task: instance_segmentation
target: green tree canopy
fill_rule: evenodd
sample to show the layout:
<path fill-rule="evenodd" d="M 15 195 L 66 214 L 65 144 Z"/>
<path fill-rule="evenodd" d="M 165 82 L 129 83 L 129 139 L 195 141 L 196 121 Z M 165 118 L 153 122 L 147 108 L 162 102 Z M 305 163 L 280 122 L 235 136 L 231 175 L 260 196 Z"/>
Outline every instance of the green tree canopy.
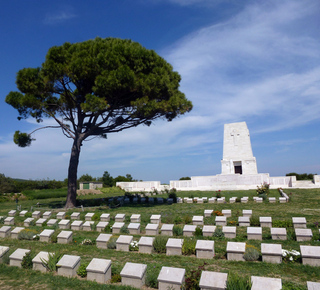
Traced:
<path fill-rule="evenodd" d="M 73 140 L 68 172 L 68 193 L 66 207 L 76 207 L 77 172 L 81 147 L 84 141 L 92 137 L 101 137 L 106 138 L 107 134 L 117 132 L 143 124 L 150 125 L 156 118 L 163 118 L 170 121 L 176 117 L 191 110 L 192 104 L 179 89 L 180 75 L 173 71 L 172 66 L 152 50 L 148 50 L 136 42 L 114 38 L 96 39 L 74 44 L 66 43 L 61 46 L 55 46 L 49 49 L 44 63 L 38 68 L 24 68 L 18 72 L 16 82 L 19 92 L 9 92 L 5 101 L 19 111 L 18 119 L 35 118 L 37 122 L 41 122 L 44 118 L 53 118 L 58 126 L 49 126 L 62 129 L 63 134 Z M 14 141 L 21 146 L 29 146 L 33 140 L 30 134 L 15 132 Z"/>

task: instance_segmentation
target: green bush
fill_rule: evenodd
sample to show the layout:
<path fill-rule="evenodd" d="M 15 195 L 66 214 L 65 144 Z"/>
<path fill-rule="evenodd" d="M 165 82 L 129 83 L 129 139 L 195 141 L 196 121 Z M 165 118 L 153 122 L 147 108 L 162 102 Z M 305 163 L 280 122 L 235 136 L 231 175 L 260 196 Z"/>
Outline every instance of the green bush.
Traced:
<path fill-rule="evenodd" d="M 182 247 L 182 254 L 185 255 L 194 255 L 196 252 L 195 248 L 196 244 L 196 239 L 192 237 L 193 238 L 188 238 L 184 239 L 184 241 Z"/>
<path fill-rule="evenodd" d="M 20 231 L 18 235 L 18 239 L 21 240 L 33 240 L 35 235 L 37 235 L 37 231 L 30 229 L 25 229 L 21 231 Z"/>
<path fill-rule="evenodd" d="M 107 244 L 107 248 L 110 249 L 116 249 L 116 240 L 118 240 L 114 237 L 111 237 L 108 242 Z"/>
<path fill-rule="evenodd" d="M 48 260 L 41 259 L 42 265 L 50 272 L 55 272 L 57 271 L 57 267 L 56 265 L 60 259 L 62 255 L 63 254 L 57 253 L 49 253 L 48 258 Z"/>
<path fill-rule="evenodd" d="M 182 236 L 183 234 L 183 228 L 180 226 L 174 225 L 173 228 L 173 235 L 176 236 Z"/>
<path fill-rule="evenodd" d="M 249 278 L 245 276 L 240 276 L 234 273 L 229 273 L 226 285 L 226 290 L 250 290 L 251 288 L 251 282 Z"/>
<path fill-rule="evenodd" d="M 99 221 L 100 219 L 100 215 L 102 214 L 96 213 L 92 216 L 92 221 Z"/>
<path fill-rule="evenodd" d="M 112 231 L 111 226 L 108 222 L 108 225 L 104 228 L 104 232 L 107 233 L 111 233 Z"/>
<path fill-rule="evenodd" d="M 31 269 L 33 268 L 33 264 L 31 254 L 31 252 L 30 252 L 26 254 L 25 255 L 22 260 L 21 265 L 22 268 L 27 269 Z"/>
<path fill-rule="evenodd" d="M 251 216 L 250 219 L 250 226 L 259 227 L 260 225 L 259 217 L 255 216 Z"/>
<path fill-rule="evenodd" d="M 0 224 L 4 224 L 5 217 L 1 217 L 0 220 Z"/>
<path fill-rule="evenodd" d="M 87 271 L 86 269 L 89 264 L 90 263 L 81 263 L 80 267 L 78 268 L 77 273 L 79 276 L 83 278 L 87 276 Z"/>
<path fill-rule="evenodd" d="M 199 284 L 202 271 L 206 270 L 205 269 L 203 264 L 202 266 L 199 266 L 197 270 L 193 270 L 187 271 L 185 279 L 185 285 L 184 289 L 187 290 L 196 290 L 200 289 Z"/>
<path fill-rule="evenodd" d="M 244 255 L 245 256 L 243 256 L 246 261 L 257 261 L 259 259 L 260 255 L 260 254 L 259 250 L 255 247 L 250 245 L 246 245 L 246 249 Z"/>
<path fill-rule="evenodd" d="M 224 239 L 224 234 L 222 230 L 222 227 L 220 226 L 216 226 L 216 228 L 213 234 L 213 237 L 216 239 Z"/>
<path fill-rule="evenodd" d="M 269 193 L 269 186 L 271 186 L 267 183 L 265 182 L 260 186 L 261 187 L 257 186 L 257 194 L 261 196 L 261 195 L 265 194 L 263 195 L 268 195 Z"/>
<path fill-rule="evenodd" d="M 185 224 L 191 224 L 192 223 L 192 219 L 190 215 L 186 215 L 183 217 L 184 223 Z"/>
<path fill-rule="evenodd" d="M 181 217 L 180 216 L 176 216 L 174 219 L 174 224 L 181 224 L 183 221 Z"/>
<path fill-rule="evenodd" d="M 168 237 L 159 235 L 161 236 L 156 236 L 153 242 L 153 248 L 156 253 L 166 253 L 166 244 L 168 240 Z"/>
<path fill-rule="evenodd" d="M 293 225 L 292 220 L 274 220 L 272 221 L 272 225 L 273 227 L 282 228 L 289 228 L 291 227 L 292 229 Z"/>
<path fill-rule="evenodd" d="M 199 237 L 203 236 L 203 232 L 201 227 L 197 226 L 195 232 L 194 231 L 194 236 Z"/>
<path fill-rule="evenodd" d="M 127 226 L 128 225 L 124 225 L 120 230 L 120 233 L 123 234 L 129 234 L 129 230 Z"/>
<path fill-rule="evenodd" d="M 162 267 L 161 265 L 157 264 L 151 264 L 147 266 L 146 278 L 145 282 L 147 287 L 149 287 L 157 289 L 158 287 L 158 283 L 157 278 L 159 274 Z"/>

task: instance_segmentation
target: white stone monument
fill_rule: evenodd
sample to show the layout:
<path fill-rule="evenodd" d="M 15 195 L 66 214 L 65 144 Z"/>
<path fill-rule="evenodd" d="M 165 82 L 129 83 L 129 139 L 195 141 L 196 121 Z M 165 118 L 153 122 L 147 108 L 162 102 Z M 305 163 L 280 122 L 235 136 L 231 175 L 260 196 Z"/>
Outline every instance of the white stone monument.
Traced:
<path fill-rule="evenodd" d="M 251 144 L 249 131 L 247 127 L 246 122 L 241 122 L 237 123 L 224 124 L 223 159 L 221 161 L 222 170 L 221 174 L 241 174 L 245 175 L 252 174 L 258 174 L 257 168 L 256 161 L 255 157 L 253 156 Z"/>

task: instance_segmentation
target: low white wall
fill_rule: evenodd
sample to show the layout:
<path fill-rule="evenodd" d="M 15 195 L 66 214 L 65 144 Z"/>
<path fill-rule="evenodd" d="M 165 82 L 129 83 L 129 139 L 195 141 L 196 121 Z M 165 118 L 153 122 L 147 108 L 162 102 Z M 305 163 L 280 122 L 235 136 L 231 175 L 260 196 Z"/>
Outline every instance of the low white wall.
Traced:
<path fill-rule="evenodd" d="M 118 186 L 124 190 L 130 192 L 151 192 L 155 190 L 160 191 L 167 189 L 169 189 L 169 185 L 161 185 L 160 181 L 141 181 L 139 182 L 118 182 L 117 181 L 116 186 Z"/>

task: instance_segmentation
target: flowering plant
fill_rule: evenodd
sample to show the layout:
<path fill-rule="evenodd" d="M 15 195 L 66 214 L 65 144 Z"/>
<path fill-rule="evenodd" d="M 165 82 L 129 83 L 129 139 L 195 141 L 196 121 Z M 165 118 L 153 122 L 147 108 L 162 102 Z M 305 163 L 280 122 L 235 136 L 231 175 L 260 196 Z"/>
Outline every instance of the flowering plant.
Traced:
<path fill-rule="evenodd" d="M 257 186 L 257 193 L 258 195 L 262 195 L 263 194 L 268 195 L 269 191 L 270 184 L 269 184 L 265 182 L 260 186 L 261 187 Z"/>
<path fill-rule="evenodd" d="M 84 239 L 81 243 L 81 245 L 93 245 L 94 243 L 92 240 L 88 239 Z"/>
<path fill-rule="evenodd" d="M 300 258 L 301 255 L 300 252 L 299 252 L 295 250 L 287 250 L 283 249 L 282 252 L 283 261 L 288 262 L 298 262 Z"/>
<path fill-rule="evenodd" d="M 130 243 L 129 248 L 130 251 L 138 251 L 139 250 L 138 243 L 137 241 L 134 241 Z"/>

